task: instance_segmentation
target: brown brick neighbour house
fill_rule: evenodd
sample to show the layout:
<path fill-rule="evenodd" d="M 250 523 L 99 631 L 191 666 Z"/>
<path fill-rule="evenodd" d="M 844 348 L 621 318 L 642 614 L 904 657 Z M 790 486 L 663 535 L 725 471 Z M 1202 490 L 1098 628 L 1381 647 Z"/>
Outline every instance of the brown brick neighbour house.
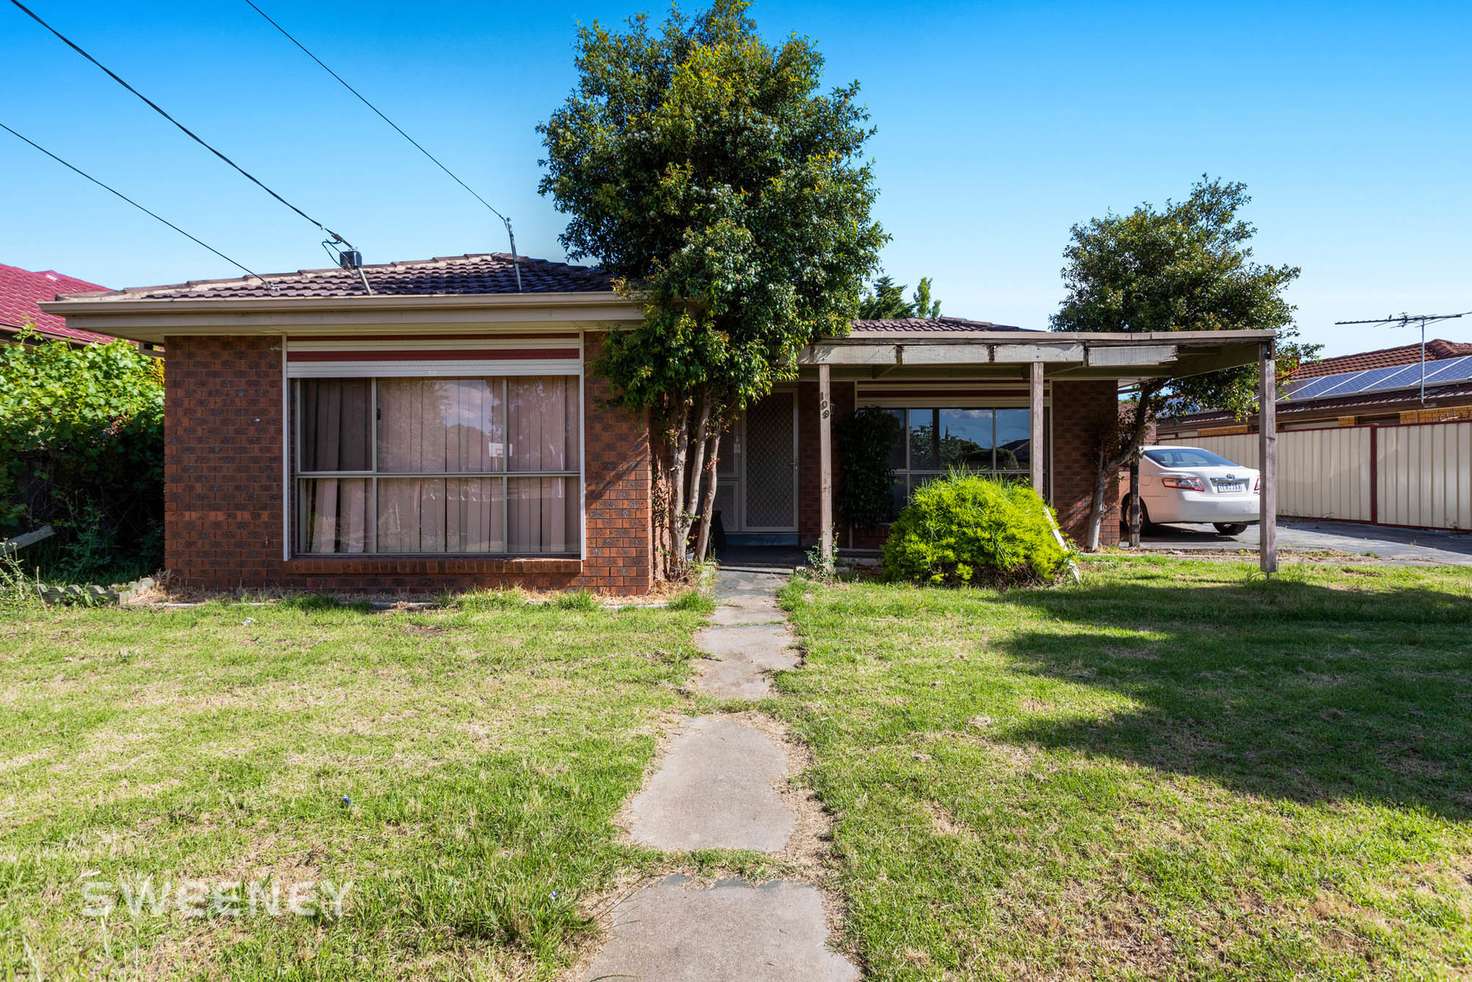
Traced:
<path fill-rule="evenodd" d="M 597 270 L 522 258 L 520 292 L 510 256 L 483 254 L 342 269 L 331 269 L 68 296 L 45 306 L 79 328 L 166 345 L 166 564 L 179 584 L 206 588 L 277 587 L 317 590 L 426 591 L 509 584 L 636 595 L 649 589 L 653 572 L 648 421 L 612 403 L 610 387 L 592 368 L 607 334 L 636 324 L 642 313 Z M 896 414 L 905 437 L 895 454 L 895 502 L 963 457 L 966 466 L 1032 480 L 1055 505 L 1066 532 L 1080 536 L 1086 519 L 1098 433 L 1116 411 L 1119 386 L 1135 378 L 1202 371 L 1253 361 L 1267 335 L 1251 332 L 1151 335 L 1064 335 L 942 318 L 858 322 L 850 336 L 813 345 L 802 355 L 798 379 L 749 409 L 725 440 L 717 505 L 729 539 L 752 544 L 812 544 L 824 531 L 824 474 L 841 483 L 841 462 L 819 452 L 833 416 L 872 405 Z M 875 532 L 846 530 L 834 520 L 840 547 L 873 545 Z"/>

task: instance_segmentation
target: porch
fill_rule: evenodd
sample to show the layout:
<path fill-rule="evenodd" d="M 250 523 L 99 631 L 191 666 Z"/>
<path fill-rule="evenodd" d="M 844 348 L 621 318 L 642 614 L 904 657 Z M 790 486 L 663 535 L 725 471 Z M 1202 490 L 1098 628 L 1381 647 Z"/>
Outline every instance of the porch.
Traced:
<path fill-rule="evenodd" d="M 1276 436 L 1272 424 L 1273 357 L 1271 332 L 1197 332 L 1154 335 L 1071 335 L 1011 330 L 909 330 L 862 329 L 845 338 L 812 346 L 801 355 L 799 379 L 752 406 L 723 441 L 715 506 L 730 547 L 774 546 L 862 551 L 882 543 L 882 531 L 844 527 L 834 512 L 834 488 L 842 479 L 842 464 L 834 452 L 833 422 L 861 407 L 874 406 L 896 414 L 903 436 L 894 461 L 896 508 L 917 487 L 953 463 L 941 446 L 962 454 L 972 468 L 1027 480 L 1059 513 L 1060 525 L 1077 539 L 1087 523 L 1099 435 L 1117 418 L 1120 391 L 1144 379 L 1193 375 L 1257 362 L 1266 411 L 1261 453 L 1263 472 L 1261 562 L 1264 570 L 1276 569 L 1274 472 Z M 1104 524 L 1106 545 L 1116 541 L 1119 489 L 1112 482 L 1106 499 L 1112 512 Z"/>

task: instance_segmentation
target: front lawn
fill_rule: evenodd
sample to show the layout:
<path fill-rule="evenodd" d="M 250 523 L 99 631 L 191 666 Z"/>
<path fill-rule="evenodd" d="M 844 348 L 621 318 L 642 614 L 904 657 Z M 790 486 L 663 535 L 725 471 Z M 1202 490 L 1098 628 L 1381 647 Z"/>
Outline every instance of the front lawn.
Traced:
<path fill-rule="evenodd" d="M 579 908 L 624 869 L 640 866 L 642 853 L 616 844 L 610 818 L 640 782 L 662 713 L 676 711 L 701 610 L 604 610 L 578 596 L 545 608 L 493 593 L 424 612 L 376 612 L 310 599 L 259 605 L 215 603 L 188 610 L 44 609 L 0 611 L 0 977 L 109 975 L 241 977 L 548 977 L 564 963 L 587 926 Z M 285 908 L 291 886 L 324 882 L 348 887 L 340 918 L 294 916 Z M 106 918 L 85 915 L 89 887 L 117 904 Z M 220 896 L 178 895 L 185 882 Z M 168 897 L 156 913 L 144 890 Z M 274 916 L 265 906 L 273 887 L 279 900 Z"/>
<path fill-rule="evenodd" d="M 780 678 L 780 709 L 815 752 L 812 784 L 836 817 L 835 838 L 851 934 L 873 975 L 880 978 L 1228 975 L 1462 975 L 1472 972 L 1472 571 L 1294 565 L 1269 584 L 1246 564 L 1108 558 L 1086 564 L 1084 586 L 1004 593 L 794 582 L 784 594 L 808 652 L 805 666 Z"/>

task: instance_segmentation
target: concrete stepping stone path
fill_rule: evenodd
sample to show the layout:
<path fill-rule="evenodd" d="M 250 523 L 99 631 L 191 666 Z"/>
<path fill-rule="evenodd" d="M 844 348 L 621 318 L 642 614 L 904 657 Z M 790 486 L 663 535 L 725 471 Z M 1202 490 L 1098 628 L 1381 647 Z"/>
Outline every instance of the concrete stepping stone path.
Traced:
<path fill-rule="evenodd" d="M 695 690 L 720 698 L 731 699 L 760 699 L 772 695 L 769 673 L 796 667 L 800 661 L 791 636 L 782 623 L 757 623 L 708 627 L 697 635 L 697 645 L 709 656 L 697 664 Z"/>
<path fill-rule="evenodd" d="M 820 892 L 810 885 L 778 881 L 755 886 L 734 878 L 704 888 L 678 874 L 659 881 L 618 906 L 614 912 L 611 939 L 586 970 L 585 980 L 630 979 L 687 982 L 847 982 L 859 976 L 850 961 L 826 948 L 824 907 Z"/>
<path fill-rule="evenodd" d="M 687 720 L 667 750 L 661 767 L 628 807 L 628 823 L 634 841 L 669 852 L 702 849 L 744 849 L 771 853 L 782 852 L 796 824 L 796 815 L 776 789 L 789 776 L 785 748 L 761 731 L 730 716 L 708 716 Z"/>
<path fill-rule="evenodd" d="M 756 885 L 728 878 L 708 887 L 677 874 L 647 885 L 613 909 L 607 942 L 582 975 L 583 980 L 623 979 L 763 982 L 795 979 L 840 982 L 859 978 L 855 965 L 826 946 L 827 920 L 822 893 L 810 884 L 783 880 Z M 787 849 L 799 824 L 795 809 L 781 789 L 791 775 L 788 754 L 780 739 L 734 715 L 710 715 L 687 720 L 675 734 L 649 783 L 624 810 L 631 837 L 641 844 L 676 853 L 698 849 L 743 849 L 775 854 Z M 764 571 L 722 570 L 716 584 L 717 613 L 696 641 L 709 658 L 701 662 L 694 690 L 723 699 L 755 699 L 771 695 L 769 673 L 797 666 L 799 657 L 774 596 L 787 574 Z"/>

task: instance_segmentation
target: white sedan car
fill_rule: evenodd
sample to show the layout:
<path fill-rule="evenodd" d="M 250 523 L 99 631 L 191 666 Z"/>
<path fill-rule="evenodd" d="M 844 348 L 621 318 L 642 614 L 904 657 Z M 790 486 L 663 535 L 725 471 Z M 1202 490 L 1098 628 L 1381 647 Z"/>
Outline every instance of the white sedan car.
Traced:
<path fill-rule="evenodd" d="M 1258 470 L 1239 465 L 1205 449 L 1183 446 L 1151 445 L 1142 449 L 1139 485 L 1145 524 L 1210 523 L 1223 535 L 1236 535 L 1259 521 L 1260 475 Z M 1127 522 L 1128 503 L 1123 514 Z"/>

